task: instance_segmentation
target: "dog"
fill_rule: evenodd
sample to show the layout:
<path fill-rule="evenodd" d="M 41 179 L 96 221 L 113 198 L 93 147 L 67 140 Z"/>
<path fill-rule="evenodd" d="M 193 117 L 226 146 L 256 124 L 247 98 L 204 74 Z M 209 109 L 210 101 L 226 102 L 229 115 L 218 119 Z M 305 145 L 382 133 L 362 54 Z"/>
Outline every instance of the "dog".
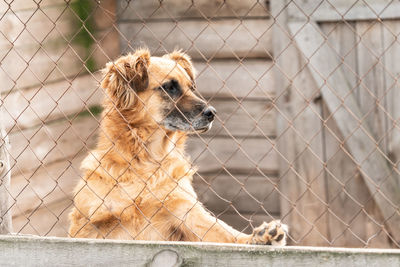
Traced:
<path fill-rule="evenodd" d="M 250 244 L 285 245 L 289 228 L 278 220 L 268 223 L 264 222 L 250 234 L 241 233 L 209 213 L 198 200 L 192 185 L 192 178 L 195 171 L 184 152 L 185 142 L 189 134 L 206 132 L 211 126 L 217 111 L 196 95 L 195 70 L 189 56 L 181 51 L 175 51 L 160 57 L 152 57 L 147 49 L 140 49 L 106 65 L 101 86 L 106 91 L 103 103 L 103 110 L 97 146 L 82 162 L 83 177 L 76 187 L 74 193 L 74 206 L 69 216 L 70 222 L 69 236 L 73 237 L 90 238 L 183 241 L 197 241 Z"/>

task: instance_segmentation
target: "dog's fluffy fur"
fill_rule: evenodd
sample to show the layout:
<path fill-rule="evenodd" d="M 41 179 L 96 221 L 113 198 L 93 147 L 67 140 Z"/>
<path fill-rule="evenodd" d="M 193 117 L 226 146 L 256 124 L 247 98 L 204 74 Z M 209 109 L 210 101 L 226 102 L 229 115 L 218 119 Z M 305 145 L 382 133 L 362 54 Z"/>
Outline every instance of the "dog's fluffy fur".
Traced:
<path fill-rule="evenodd" d="M 187 133 L 202 132 L 210 128 L 215 111 L 196 95 L 194 83 L 195 73 L 190 59 L 186 54 L 176 51 L 161 57 L 151 57 L 148 50 L 142 49 L 107 64 L 104 73 L 104 78 L 101 85 L 106 91 L 106 96 L 103 102 L 104 111 L 102 116 L 97 147 L 91 151 L 82 164 L 84 175 L 75 190 L 74 207 L 70 215 L 71 224 L 69 233 L 71 237 L 151 240 L 168 240 L 226 242 L 281 245 L 286 244 L 287 227 L 278 221 L 263 224 L 254 230 L 252 235 L 243 234 L 211 215 L 198 201 L 192 186 L 192 177 L 195 172 L 183 150 Z"/>

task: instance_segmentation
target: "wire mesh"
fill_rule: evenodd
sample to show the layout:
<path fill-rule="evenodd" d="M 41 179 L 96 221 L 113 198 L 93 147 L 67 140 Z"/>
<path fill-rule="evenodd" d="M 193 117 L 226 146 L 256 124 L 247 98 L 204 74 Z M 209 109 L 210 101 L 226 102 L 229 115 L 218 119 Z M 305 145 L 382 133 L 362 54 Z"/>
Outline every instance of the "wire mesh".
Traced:
<path fill-rule="evenodd" d="M 168 0 L 164 1 L 88 0 L 64 1 L 60 0 L 22 1 L 14 0 L 0 3 L 1 39 L 0 67 L 3 125 L 11 145 L 8 151 L 10 158 L 11 186 L 7 189 L 10 205 L 1 209 L 13 215 L 13 232 L 46 236 L 77 236 L 89 226 L 94 229 L 91 238 L 118 238 L 139 239 L 178 240 L 183 229 L 195 240 L 204 241 L 208 233 L 224 222 L 238 230 L 235 237 L 237 241 L 242 233 L 249 234 L 264 221 L 280 220 L 289 226 L 288 244 L 296 245 L 370 247 L 400 247 L 396 222 L 400 220 L 398 196 L 400 179 L 398 170 L 400 134 L 398 123 L 400 111 L 396 102 L 399 92 L 400 15 L 398 1 L 265 1 L 202 1 Z M 100 85 L 106 79 L 101 71 L 109 61 L 110 67 L 118 69 L 118 57 L 148 46 L 152 56 L 162 56 L 178 49 L 189 56 L 197 72 L 194 86 L 200 100 L 217 108 L 213 129 L 203 134 L 196 133 L 189 136 L 186 152 L 174 148 L 182 139 L 166 138 L 175 146 L 160 158 L 150 143 L 164 128 L 159 125 L 144 139 L 108 90 Z M 165 166 L 171 158 L 180 160 L 187 167 L 182 176 L 193 177 L 194 192 L 186 192 L 193 205 L 183 213 L 166 204 L 176 191 L 188 189 Z M 87 156 L 99 163 L 91 169 L 113 185 L 104 192 L 90 180 L 91 175 L 79 168 Z M 188 217 L 202 205 L 218 220 L 205 225 L 203 230 L 196 230 Z M 103 143 L 113 144 L 108 148 L 120 161 L 106 167 L 98 148 Z M 125 127 L 140 148 L 126 158 Z M 73 235 L 69 231 L 71 209 L 81 216 L 82 226 Z M 76 198 L 84 191 L 96 199 L 90 207 L 77 206 Z M 102 212 L 114 216 L 104 231 L 93 218 Z M 133 97 L 143 105 L 141 111 L 153 121 L 159 120 L 138 93 Z M 145 171 L 134 169 L 140 158 L 156 163 L 157 167 Z M 164 78 L 149 72 L 149 78 L 161 85 L 180 66 L 176 65 Z M 119 116 L 124 129 L 108 130 L 111 116 Z M 124 179 L 128 174 L 137 177 L 139 189 L 131 190 Z M 120 220 L 127 214 L 137 214 L 127 221 L 142 226 L 132 231 Z M 173 185 L 168 193 L 161 186 L 153 187 L 161 178 Z M 180 114 L 190 122 L 187 113 L 180 111 L 177 98 L 169 97 Z M 153 207 L 142 206 L 143 195 L 152 199 Z M 172 219 L 155 223 L 160 214 Z M 113 167 L 126 164 L 117 175 Z M 119 70 L 114 75 L 126 75 L 125 70 Z M 132 78 L 125 77 L 123 82 L 130 83 Z M 82 186 L 73 190 L 79 182 Z"/>

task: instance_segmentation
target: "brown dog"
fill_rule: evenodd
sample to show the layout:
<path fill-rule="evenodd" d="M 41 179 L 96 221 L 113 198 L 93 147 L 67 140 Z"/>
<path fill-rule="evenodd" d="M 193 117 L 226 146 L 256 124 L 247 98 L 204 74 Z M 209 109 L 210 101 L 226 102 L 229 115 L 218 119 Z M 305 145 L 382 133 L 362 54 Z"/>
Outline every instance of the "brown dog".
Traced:
<path fill-rule="evenodd" d="M 195 95 L 194 70 L 190 59 L 186 54 L 176 51 L 161 57 L 150 57 L 149 50 L 143 49 L 119 58 L 116 62 L 107 64 L 102 85 L 107 94 L 103 104 L 104 108 L 97 147 L 82 163 L 84 177 L 77 186 L 75 192 L 74 207 L 70 215 L 71 226 L 69 233 L 71 237 L 149 240 L 230 242 L 281 245 L 286 245 L 287 226 L 277 221 L 263 224 L 254 230 L 252 235 L 243 234 L 211 215 L 199 202 L 192 186 L 192 177 L 195 172 L 184 152 L 184 144 L 188 133 L 203 132 L 210 128 L 216 111 Z"/>

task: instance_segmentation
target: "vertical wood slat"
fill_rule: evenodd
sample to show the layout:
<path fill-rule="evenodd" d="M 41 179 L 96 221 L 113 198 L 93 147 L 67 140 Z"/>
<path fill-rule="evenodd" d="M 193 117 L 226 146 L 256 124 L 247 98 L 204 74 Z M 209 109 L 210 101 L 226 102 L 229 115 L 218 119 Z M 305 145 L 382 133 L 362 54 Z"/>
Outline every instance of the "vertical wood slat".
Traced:
<path fill-rule="evenodd" d="M 385 52 L 382 57 L 385 67 L 385 78 L 386 92 L 385 99 L 387 107 L 387 111 L 390 117 L 387 125 L 389 133 L 387 137 L 388 141 L 388 154 L 393 162 L 397 163 L 396 167 L 399 168 L 400 156 L 400 127 L 399 123 L 400 113 L 400 107 L 399 103 L 400 95 L 400 66 L 399 62 L 400 54 L 400 41 L 399 37 L 400 33 L 400 20 L 394 20 L 392 21 L 385 21 L 384 29 L 382 39 L 383 37 L 383 45 Z"/>
<path fill-rule="evenodd" d="M 364 246 L 366 241 L 377 233 L 379 233 L 373 238 L 369 240 L 368 247 L 390 247 L 389 241 L 387 236 L 373 220 L 377 221 L 382 223 L 382 217 L 366 186 L 356 165 L 351 158 L 347 147 L 343 145 L 344 139 L 326 104 L 323 102 L 323 119 L 325 120 L 324 135 L 324 144 L 326 152 L 326 165 L 329 207 L 331 213 L 329 217 L 329 230 L 335 246 L 359 247 Z M 357 47 L 356 22 L 348 23 L 325 23 L 321 25 L 321 29 L 327 37 L 327 41 L 334 51 L 340 56 L 343 63 L 341 67 L 354 97 L 359 100 L 360 93 L 358 85 L 358 72 Z"/>
<path fill-rule="evenodd" d="M 287 26 L 289 19 L 289 13 L 287 5 L 291 1 L 282 1 L 271 1 L 271 13 L 275 20 L 273 40 L 273 52 L 276 64 L 276 73 L 275 77 L 277 86 L 276 99 L 277 115 L 277 149 L 281 156 L 279 169 L 280 173 L 279 185 L 281 205 L 281 219 L 289 225 L 292 243 L 306 245 L 328 245 L 329 234 L 327 226 L 326 189 L 325 178 L 323 174 L 323 168 L 322 125 L 320 117 L 321 109 L 320 103 L 314 102 L 314 98 L 318 96 L 318 89 L 312 84 L 312 80 L 308 71 L 301 71 L 304 67 L 305 62 L 300 58 L 296 47 L 291 37 Z"/>
<path fill-rule="evenodd" d="M 299 23 L 290 23 L 291 32 L 295 39 L 297 44 L 304 55 L 310 59 L 310 69 L 316 83 L 321 89 L 321 93 L 341 132 L 346 139 L 346 143 L 350 151 L 352 156 L 359 166 L 366 184 L 386 221 L 385 222 L 394 238 L 400 241 L 400 221 L 399 210 L 400 200 L 399 177 L 389 166 L 374 140 L 372 140 L 369 128 L 362 119 L 362 114 L 354 98 L 348 91 L 349 86 L 341 70 L 337 70 L 338 63 L 330 47 L 326 44 L 324 39 L 318 31 L 318 27 L 313 21 L 307 24 Z"/>
<path fill-rule="evenodd" d="M 359 75 L 361 81 L 359 87 L 360 92 L 358 100 L 361 112 L 365 118 L 366 124 L 370 126 L 371 133 L 382 150 L 386 155 L 388 151 L 387 140 L 385 135 L 387 132 L 387 117 L 385 113 L 387 106 L 385 95 L 386 89 L 384 75 L 385 71 L 383 58 L 384 50 L 382 37 L 384 29 L 382 24 L 369 21 L 358 21 L 356 24 L 356 34 L 361 39 L 357 46 L 357 63 Z"/>
<path fill-rule="evenodd" d="M 0 185 L 0 234 L 7 234 L 12 232 L 12 219 L 10 205 L 10 185 L 11 175 L 9 159 L 8 150 L 9 152 L 9 142 L 8 137 L 4 128 L 3 121 L 3 108 L 1 105 L 0 110 L 0 140 L 1 144 L 0 149 L 0 178 L 1 176 Z"/>

